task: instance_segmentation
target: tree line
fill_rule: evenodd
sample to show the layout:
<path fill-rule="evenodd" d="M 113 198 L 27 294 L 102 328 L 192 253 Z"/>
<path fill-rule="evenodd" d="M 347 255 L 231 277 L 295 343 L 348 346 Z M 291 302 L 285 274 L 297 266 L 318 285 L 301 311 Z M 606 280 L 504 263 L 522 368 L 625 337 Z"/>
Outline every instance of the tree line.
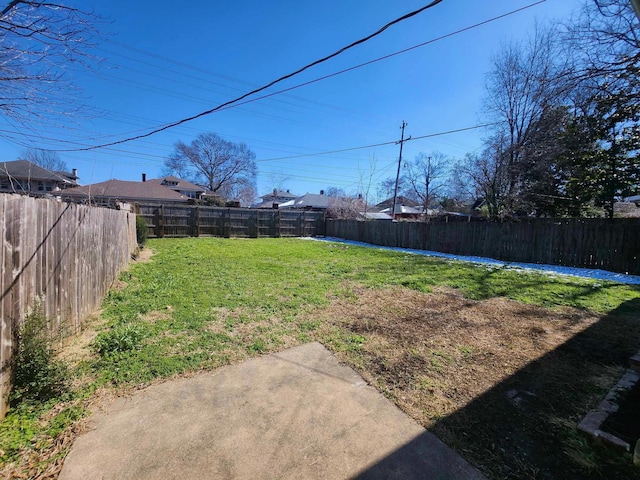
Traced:
<path fill-rule="evenodd" d="M 493 57 L 481 114 L 490 126 L 480 151 L 455 160 L 437 152 L 423 153 L 407 163 L 399 183 L 399 193 L 417 201 L 427 209 L 439 204 L 450 210 L 473 204 L 492 219 L 520 216 L 613 216 L 614 201 L 640 192 L 640 77 L 639 21 L 628 0 L 586 0 L 581 12 L 568 23 L 537 25 L 526 41 L 505 43 Z M 73 61 L 90 67 L 96 60 L 91 51 L 100 34 L 95 26 L 101 19 L 94 14 L 53 2 L 13 0 L 0 13 L 0 39 L 4 42 L 0 57 L 4 88 L 0 114 L 21 123 L 69 114 L 65 93 L 73 91 L 65 80 L 64 65 Z M 213 133 L 201 134 L 190 143 L 177 142 L 165 163 L 165 171 L 192 180 L 230 199 L 255 200 L 257 168 L 254 154 L 245 144 L 230 142 Z M 34 149 L 30 154 L 37 162 L 63 169 L 65 163 Z M 378 197 L 392 196 L 396 186 L 394 177 L 378 185 Z"/>
<path fill-rule="evenodd" d="M 421 155 L 408 165 L 400 184 L 400 191 L 429 207 L 438 202 L 449 207 L 474 203 L 490 218 L 506 218 L 520 216 L 613 216 L 615 200 L 640 193 L 640 129 L 640 62 L 639 23 L 630 3 L 625 0 L 589 0 L 570 24 L 538 25 L 525 42 L 508 42 L 493 56 L 491 70 L 486 77 L 486 91 L 482 114 L 491 125 L 480 152 L 467 154 L 463 159 L 444 158 L 441 154 Z M 388 192 L 396 179 L 387 179 L 380 187 Z"/>

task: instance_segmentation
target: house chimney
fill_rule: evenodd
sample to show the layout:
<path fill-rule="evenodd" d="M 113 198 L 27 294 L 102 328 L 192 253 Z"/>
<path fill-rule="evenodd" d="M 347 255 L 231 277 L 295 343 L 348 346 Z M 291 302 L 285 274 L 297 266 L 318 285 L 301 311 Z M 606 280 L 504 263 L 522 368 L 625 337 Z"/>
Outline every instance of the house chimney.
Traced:
<path fill-rule="evenodd" d="M 78 172 L 76 168 L 73 168 L 72 171 L 72 176 L 77 178 L 78 177 L 77 172 Z"/>
<path fill-rule="evenodd" d="M 320 195 L 324 195 L 325 193 L 325 191 L 324 190 L 320 190 Z"/>
<path fill-rule="evenodd" d="M 146 182 L 146 173 L 142 173 L 142 182 Z"/>

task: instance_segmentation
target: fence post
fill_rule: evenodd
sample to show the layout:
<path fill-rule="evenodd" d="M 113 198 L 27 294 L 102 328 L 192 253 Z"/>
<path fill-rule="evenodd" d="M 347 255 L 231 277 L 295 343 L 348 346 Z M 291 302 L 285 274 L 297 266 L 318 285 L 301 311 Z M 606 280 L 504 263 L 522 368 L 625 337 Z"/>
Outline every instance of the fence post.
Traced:
<path fill-rule="evenodd" d="M 256 237 L 254 238 L 259 238 L 260 236 L 260 211 L 257 209 L 255 209 L 256 219 Z"/>
<path fill-rule="evenodd" d="M 226 213 L 226 217 L 225 215 L 226 222 L 223 223 L 224 227 L 224 237 L 226 238 L 230 238 L 231 236 L 231 208 L 227 208 Z"/>
<path fill-rule="evenodd" d="M 196 237 L 200 237 L 200 207 L 196 207 L 195 215 L 195 219 L 194 232 Z"/>
<path fill-rule="evenodd" d="M 164 207 L 165 206 L 161 205 L 160 206 L 157 210 L 157 219 L 156 223 L 157 227 L 157 237 L 161 239 L 164 235 Z"/>
<path fill-rule="evenodd" d="M 322 235 L 323 236 L 327 236 L 327 218 L 326 211 L 325 209 L 322 213 L 321 217 L 321 221 L 320 223 L 323 228 Z"/>
<path fill-rule="evenodd" d="M 275 218 L 275 235 L 273 235 L 277 238 L 281 238 L 281 212 L 278 208 Z"/>

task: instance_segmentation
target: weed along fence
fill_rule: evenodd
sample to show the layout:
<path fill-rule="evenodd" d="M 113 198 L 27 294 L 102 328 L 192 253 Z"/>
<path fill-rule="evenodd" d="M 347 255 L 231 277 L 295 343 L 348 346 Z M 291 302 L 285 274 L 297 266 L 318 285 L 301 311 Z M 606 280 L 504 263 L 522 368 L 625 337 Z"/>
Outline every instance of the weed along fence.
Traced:
<path fill-rule="evenodd" d="M 385 246 L 419 249 L 462 255 L 487 257 L 507 261 L 557 265 L 608 270 L 615 272 L 640 275 L 640 219 L 527 219 L 514 223 L 480 222 L 429 223 L 419 222 L 367 222 L 348 220 L 327 220 L 327 236 L 359 241 Z"/>
<path fill-rule="evenodd" d="M 84 319 L 98 307 L 111 284 L 128 262 L 137 245 L 134 214 L 124 211 L 68 204 L 50 200 L 0 194 L 0 233 L 3 240 L 0 256 L 2 271 L 0 278 L 0 311 L 2 320 L 0 334 L 0 419 L 6 411 L 10 377 L 10 364 L 14 345 L 13 340 L 16 330 L 36 303 L 40 305 L 53 333 L 72 334 L 78 331 Z"/>
<path fill-rule="evenodd" d="M 287 237 L 316 236 L 325 234 L 325 212 L 308 211 L 229 208 L 193 206 L 141 205 L 136 210 L 147 222 L 149 237 L 196 237 L 200 236 L 257 238 L 262 237 Z"/>

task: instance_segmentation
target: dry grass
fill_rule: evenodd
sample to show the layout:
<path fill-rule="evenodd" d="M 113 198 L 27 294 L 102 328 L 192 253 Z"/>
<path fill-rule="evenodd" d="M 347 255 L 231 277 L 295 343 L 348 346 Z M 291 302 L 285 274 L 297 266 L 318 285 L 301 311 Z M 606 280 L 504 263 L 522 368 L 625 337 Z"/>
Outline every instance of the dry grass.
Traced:
<path fill-rule="evenodd" d="M 624 314 L 603 316 L 573 308 L 549 309 L 502 298 L 477 301 L 467 299 L 454 289 L 435 288 L 433 293 L 422 293 L 400 287 L 376 289 L 345 285 L 350 294 L 333 298 L 331 305 L 313 316 L 323 322 L 321 329 L 339 328 L 364 337 L 361 349 L 336 352 L 343 361 L 353 365 L 369 383 L 376 386 L 407 413 L 458 451 L 491 478 L 588 478 L 613 475 L 617 478 L 632 478 L 624 459 L 610 459 L 607 452 L 594 451 L 574 430 L 577 422 L 617 380 L 621 372 L 620 357 L 633 350 L 640 331 L 635 317 Z"/>
<path fill-rule="evenodd" d="M 453 289 L 439 288 L 429 295 L 400 287 L 381 290 L 355 287 L 356 300 L 335 298 L 330 307 L 319 314 L 323 319 L 368 338 L 359 355 L 365 359 L 359 370 L 368 382 L 378 386 L 396 401 L 402 408 L 427 427 L 432 426 L 434 421 L 454 412 L 531 362 L 552 351 L 569 339 L 598 321 L 598 317 L 581 311 L 568 309 L 553 311 L 501 298 L 479 301 L 466 299 Z"/>
<path fill-rule="evenodd" d="M 502 298 L 477 301 L 467 299 L 454 289 L 438 287 L 431 293 L 422 293 L 402 287 L 374 289 L 345 281 L 328 306 L 302 315 L 299 320 L 320 325 L 310 338 L 325 342 L 331 348 L 331 338 L 341 331 L 365 338 L 357 349 L 334 349 L 337 356 L 355 368 L 371 384 L 377 387 L 409 415 L 434 432 L 492 478 L 552 478 L 562 471 L 564 478 L 583 478 L 575 471 L 576 465 L 587 471 L 599 464 L 584 452 L 585 444 L 572 437 L 563 454 L 555 456 L 575 464 L 544 472 L 544 459 L 535 455 L 549 456 L 548 449 L 537 453 L 548 429 L 573 432 L 576 420 L 552 407 L 542 398 L 548 390 L 577 388 L 560 375 L 551 372 L 544 388 L 528 380 L 521 386 L 513 381 L 542 359 L 555 356 L 557 351 L 598 324 L 603 319 L 586 311 L 567 308 L 551 310 Z M 237 363 L 248 357 L 300 344 L 300 338 L 293 334 L 290 325 L 276 317 L 264 317 L 252 309 L 241 307 L 233 309 L 218 307 L 211 310 L 210 332 L 227 335 L 242 345 L 261 338 L 254 352 L 231 347 L 220 353 L 227 358 L 227 363 Z M 5 464 L 0 473 L 8 478 L 56 479 L 74 438 L 88 428 L 84 419 L 67 428 L 49 447 L 26 451 L 19 467 Z M 91 356 L 90 344 L 101 321 L 94 320 L 83 334 L 66 347 L 64 356 L 77 362 Z M 130 394 L 140 386 L 126 385 L 119 389 L 105 388 L 83 401 L 82 406 L 90 411 L 100 410 L 121 396 Z M 586 364 L 587 376 L 593 386 L 605 389 L 615 382 L 621 370 L 607 364 L 594 369 Z M 513 437 L 522 433 L 517 427 L 519 414 L 545 420 L 540 433 L 525 425 L 528 442 L 512 441 Z M 173 308 L 152 311 L 140 317 L 141 322 L 152 324 L 170 319 Z M 584 399 L 584 405 L 597 400 L 599 393 L 592 393 Z M 198 371 L 189 371 L 170 378 L 193 376 Z M 144 386 L 169 380 L 159 377 Z M 511 440 L 496 447 L 501 438 Z M 576 377 L 569 368 L 564 374 Z"/>

